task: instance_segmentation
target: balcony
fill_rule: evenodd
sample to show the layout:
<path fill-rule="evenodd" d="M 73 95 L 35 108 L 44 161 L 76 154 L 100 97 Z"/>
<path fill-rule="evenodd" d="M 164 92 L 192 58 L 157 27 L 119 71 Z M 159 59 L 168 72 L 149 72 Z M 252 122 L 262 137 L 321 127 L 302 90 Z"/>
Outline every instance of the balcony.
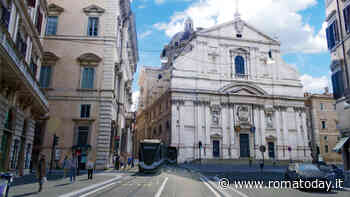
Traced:
<path fill-rule="evenodd" d="M 49 105 L 48 100 L 44 94 L 41 90 L 38 83 L 35 78 L 30 68 L 27 64 L 24 59 L 26 50 L 26 45 L 24 41 L 19 41 L 15 44 L 12 39 L 8 32 L 5 24 L 0 24 L 0 53 L 1 57 L 6 59 L 9 66 L 15 69 L 8 69 L 8 73 L 16 77 L 8 77 L 12 79 L 14 78 L 20 83 L 24 83 L 23 87 L 27 88 L 25 92 L 30 92 L 30 98 L 39 98 L 33 102 L 38 101 L 41 109 L 40 111 L 45 113 L 48 112 L 48 107 Z"/>
<path fill-rule="evenodd" d="M 242 74 L 235 74 L 235 79 L 240 80 L 248 80 L 249 76 L 250 75 Z"/>

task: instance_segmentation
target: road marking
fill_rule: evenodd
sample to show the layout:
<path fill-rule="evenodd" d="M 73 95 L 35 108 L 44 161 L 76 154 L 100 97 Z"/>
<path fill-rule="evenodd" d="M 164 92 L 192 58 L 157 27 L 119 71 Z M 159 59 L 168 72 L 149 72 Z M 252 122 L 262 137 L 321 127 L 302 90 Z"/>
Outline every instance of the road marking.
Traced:
<path fill-rule="evenodd" d="M 207 182 L 205 177 L 200 177 L 200 180 L 214 193 L 216 197 L 220 197 L 222 196 L 211 187 L 213 186 L 210 186 Z"/>
<path fill-rule="evenodd" d="M 249 196 L 243 193 L 238 190 L 233 188 L 234 187 L 230 187 L 229 189 L 235 192 L 242 197 L 249 197 Z M 220 192 L 226 197 L 231 197 L 231 195 L 226 192 L 225 189 L 220 189 Z M 204 178 L 204 179 L 208 180 L 208 181 L 213 187 L 213 185 L 217 185 L 219 184 L 218 182 L 220 181 L 215 181 L 218 183 L 210 183 L 213 181 L 211 181 L 206 177 L 202 175 Z M 216 175 L 214 178 L 215 180 L 219 179 Z"/>
<path fill-rule="evenodd" d="M 100 187 L 105 185 L 108 184 L 112 183 L 112 182 L 121 178 L 121 176 L 119 175 L 114 178 L 104 182 L 97 184 L 92 185 L 88 187 L 75 191 L 65 194 L 58 196 L 61 197 L 71 197 L 76 196 L 82 193 L 89 192 L 87 191 L 93 190 Z"/>
<path fill-rule="evenodd" d="M 167 181 L 168 181 L 168 177 L 166 177 L 158 191 L 155 196 L 156 197 L 160 197 L 161 194 L 164 188 Z"/>
<path fill-rule="evenodd" d="M 118 183 L 119 182 L 114 182 L 116 183 L 111 183 L 102 187 L 99 188 L 95 190 L 89 192 L 85 194 L 78 196 L 81 197 L 85 197 L 97 192 L 104 189 L 114 185 Z"/>

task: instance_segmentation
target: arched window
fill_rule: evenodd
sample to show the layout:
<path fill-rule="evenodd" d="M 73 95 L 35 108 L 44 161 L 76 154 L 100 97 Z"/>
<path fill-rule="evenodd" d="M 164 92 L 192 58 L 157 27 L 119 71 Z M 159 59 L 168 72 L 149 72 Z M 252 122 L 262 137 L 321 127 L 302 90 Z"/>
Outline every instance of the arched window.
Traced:
<path fill-rule="evenodd" d="M 245 73 L 245 67 L 244 63 L 245 65 L 244 58 L 241 56 L 236 56 L 235 59 L 235 68 L 236 74 L 239 74 L 244 75 Z"/>

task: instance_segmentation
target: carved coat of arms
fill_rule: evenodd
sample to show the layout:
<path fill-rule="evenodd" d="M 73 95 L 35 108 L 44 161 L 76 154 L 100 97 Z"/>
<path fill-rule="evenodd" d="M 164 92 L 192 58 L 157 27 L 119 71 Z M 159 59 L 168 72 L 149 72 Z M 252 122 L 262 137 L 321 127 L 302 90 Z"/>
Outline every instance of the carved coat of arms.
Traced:
<path fill-rule="evenodd" d="M 217 127 L 220 123 L 221 113 L 221 107 L 218 105 L 212 105 L 211 107 L 212 123 L 213 125 L 217 125 Z"/>
<path fill-rule="evenodd" d="M 248 106 L 244 105 L 239 105 L 241 106 L 237 106 L 236 111 L 236 116 L 239 122 L 242 123 L 249 123 L 250 121 L 250 110 Z"/>

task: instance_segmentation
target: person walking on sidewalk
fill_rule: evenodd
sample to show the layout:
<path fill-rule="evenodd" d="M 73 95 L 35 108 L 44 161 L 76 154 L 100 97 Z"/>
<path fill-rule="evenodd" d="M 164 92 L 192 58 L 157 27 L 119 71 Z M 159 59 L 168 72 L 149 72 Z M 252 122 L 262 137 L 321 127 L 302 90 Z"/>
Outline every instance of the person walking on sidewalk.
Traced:
<path fill-rule="evenodd" d="M 93 177 L 94 163 L 91 159 L 87 162 L 88 175 L 88 179 L 91 179 L 91 181 Z"/>
<path fill-rule="evenodd" d="M 43 184 L 46 180 L 46 164 L 45 157 L 46 156 L 42 155 L 41 154 L 40 159 L 37 166 L 36 173 L 38 180 L 39 188 L 38 192 L 41 192 L 42 190 Z"/>
<path fill-rule="evenodd" d="M 67 173 L 70 167 L 69 160 L 68 161 L 68 156 L 65 156 L 65 157 L 63 161 L 62 167 L 64 171 L 64 175 L 63 178 L 66 178 L 67 177 Z"/>
<path fill-rule="evenodd" d="M 70 180 L 71 182 L 75 182 L 76 178 L 76 174 L 77 166 L 78 162 L 76 157 L 75 154 L 73 154 L 71 159 L 70 162 Z"/>

